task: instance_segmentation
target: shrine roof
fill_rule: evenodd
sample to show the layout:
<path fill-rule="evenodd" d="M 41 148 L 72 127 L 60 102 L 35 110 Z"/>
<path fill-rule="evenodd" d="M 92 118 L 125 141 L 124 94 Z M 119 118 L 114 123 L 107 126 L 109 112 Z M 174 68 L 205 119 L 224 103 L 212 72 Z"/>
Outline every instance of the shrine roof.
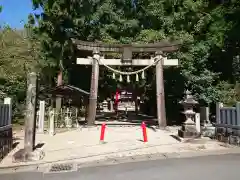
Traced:
<path fill-rule="evenodd" d="M 41 90 L 39 93 L 40 96 L 50 96 L 48 95 L 56 96 L 60 96 L 64 97 L 65 96 L 69 97 L 70 95 L 70 97 L 77 96 L 89 96 L 90 93 L 84 90 L 74 86 L 70 85 L 61 85 L 59 86 L 58 86 L 51 88 Z"/>

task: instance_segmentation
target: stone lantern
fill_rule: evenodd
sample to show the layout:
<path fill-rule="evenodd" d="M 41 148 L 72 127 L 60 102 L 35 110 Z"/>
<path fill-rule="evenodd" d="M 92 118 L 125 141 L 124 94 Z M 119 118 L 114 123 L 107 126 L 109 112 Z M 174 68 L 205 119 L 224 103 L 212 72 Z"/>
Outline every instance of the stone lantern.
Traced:
<path fill-rule="evenodd" d="M 102 102 L 103 112 L 109 112 L 108 106 L 108 102 L 105 100 Z"/>
<path fill-rule="evenodd" d="M 179 103 L 183 106 L 184 110 L 182 113 L 185 115 L 186 119 L 186 120 L 182 125 L 181 129 L 179 130 L 178 131 L 178 135 L 181 137 L 186 138 L 190 138 L 199 136 L 199 134 L 196 128 L 196 125 L 194 121 L 196 112 L 195 113 L 193 109 L 198 103 L 193 97 L 191 94 L 191 92 L 187 90 L 185 93 L 185 97 L 184 100 L 180 101 Z"/>

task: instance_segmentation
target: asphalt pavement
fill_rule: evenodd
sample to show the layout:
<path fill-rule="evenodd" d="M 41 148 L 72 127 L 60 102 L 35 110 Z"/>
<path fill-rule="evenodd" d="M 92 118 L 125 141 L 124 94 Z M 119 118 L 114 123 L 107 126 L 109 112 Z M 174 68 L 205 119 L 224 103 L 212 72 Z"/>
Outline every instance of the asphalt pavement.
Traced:
<path fill-rule="evenodd" d="M 67 180 L 134 180 L 175 180 L 179 179 L 184 180 L 202 180 L 206 179 L 217 180 L 235 180 L 240 179 L 240 154 L 231 154 L 227 155 L 223 155 L 209 156 L 189 158 L 167 159 L 161 160 L 155 160 L 140 162 L 136 162 L 114 165 L 108 166 L 92 167 L 77 169 L 79 170 L 74 172 L 56 173 L 41 173 L 35 172 L 7 174 L 0 174 L 0 180 Z"/>

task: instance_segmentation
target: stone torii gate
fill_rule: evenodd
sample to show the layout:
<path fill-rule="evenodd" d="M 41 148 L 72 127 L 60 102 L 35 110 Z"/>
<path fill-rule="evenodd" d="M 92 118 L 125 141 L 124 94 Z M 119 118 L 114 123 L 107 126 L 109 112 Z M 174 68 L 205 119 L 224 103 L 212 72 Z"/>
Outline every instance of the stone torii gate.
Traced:
<path fill-rule="evenodd" d="M 91 51 L 94 57 L 81 58 L 77 58 L 77 64 L 82 65 L 92 65 L 92 69 L 91 84 L 90 93 L 88 114 L 87 121 L 88 125 L 94 125 L 96 114 L 96 110 L 98 89 L 99 69 L 99 65 L 103 65 L 111 70 L 114 69 L 108 66 L 142 66 L 149 67 L 153 65 L 156 66 L 156 85 L 157 107 L 157 118 L 159 127 L 164 128 L 167 124 L 166 119 L 165 100 L 164 89 L 163 66 L 178 66 L 178 59 L 167 59 L 167 57 L 164 57 L 163 52 L 173 52 L 178 50 L 178 43 L 171 43 L 164 41 L 156 43 L 148 44 L 117 44 L 95 43 L 72 39 L 73 44 L 77 47 L 78 50 L 85 51 Z M 141 52 L 150 53 L 155 53 L 154 57 L 147 59 L 132 59 L 132 53 L 143 53 Z M 122 58 L 116 59 L 106 59 L 100 56 L 100 53 L 122 53 Z"/>

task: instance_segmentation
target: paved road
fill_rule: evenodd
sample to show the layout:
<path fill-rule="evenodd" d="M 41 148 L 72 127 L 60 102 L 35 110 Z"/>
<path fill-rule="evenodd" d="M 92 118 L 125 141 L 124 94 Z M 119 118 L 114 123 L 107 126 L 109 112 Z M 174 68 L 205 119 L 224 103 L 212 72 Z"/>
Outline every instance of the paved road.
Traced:
<path fill-rule="evenodd" d="M 133 180 L 175 180 L 179 179 L 186 180 L 205 180 L 209 179 L 214 180 L 235 180 L 240 179 L 240 155 L 228 155 L 210 156 L 190 158 L 178 159 L 171 159 L 151 161 L 122 164 L 107 166 L 98 167 L 82 168 L 77 172 L 65 173 L 51 174 L 31 173 L 4 175 L 0 175 L 1 180 L 67 180 Z"/>

